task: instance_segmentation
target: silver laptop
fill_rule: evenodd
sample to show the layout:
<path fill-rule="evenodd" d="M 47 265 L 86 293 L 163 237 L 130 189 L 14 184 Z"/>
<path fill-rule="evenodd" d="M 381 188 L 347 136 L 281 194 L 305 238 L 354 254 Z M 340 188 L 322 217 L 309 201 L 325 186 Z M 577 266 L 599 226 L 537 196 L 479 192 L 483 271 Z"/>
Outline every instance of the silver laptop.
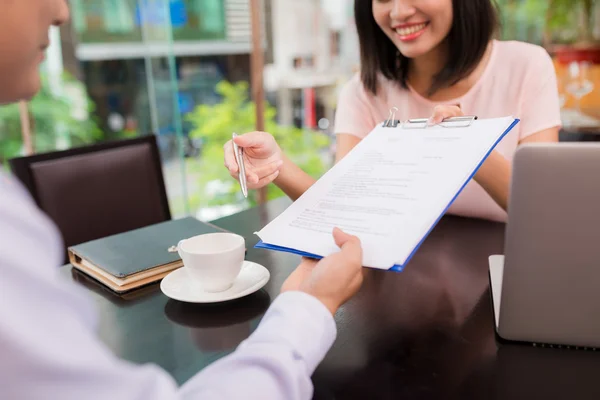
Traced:
<path fill-rule="evenodd" d="M 527 144 L 519 148 L 515 156 L 507 226 L 506 231 L 504 255 L 494 255 L 489 258 L 490 283 L 497 336 L 500 341 L 596 348 L 600 348 L 600 143 Z"/>

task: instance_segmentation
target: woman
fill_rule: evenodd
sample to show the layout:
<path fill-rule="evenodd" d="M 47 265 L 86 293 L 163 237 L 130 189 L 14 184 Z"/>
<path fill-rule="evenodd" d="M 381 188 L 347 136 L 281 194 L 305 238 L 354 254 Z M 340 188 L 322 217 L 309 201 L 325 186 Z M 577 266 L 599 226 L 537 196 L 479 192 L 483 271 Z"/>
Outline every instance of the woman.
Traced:
<path fill-rule="evenodd" d="M 512 41 L 503 42 L 493 39 L 498 24 L 496 10 L 491 0 L 355 0 L 355 15 L 361 50 L 361 72 L 345 85 L 339 99 L 335 125 L 337 140 L 336 162 L 343 157 L 380 122 L 386 119 L 391 108 L 398 107 L 396 115 L 401 120 L 431 116 L 435 124 L 450 116 L 477 115 L 480 119 L 512 115 L 522 120 L 519 125 L 508 134 L 487 159 L 450 208 L 448 213 L 500 221 L 505 221 L 511 175 L 511 161 L 518 146 L 526 142 L 557 142 L 561 123 L 556 78 L 552 60 L 543 48 L 530 44 Z M 287 159 L 269 134 L 254 132 L 236 138 L 237 144 L 244 147 L 250 188 L 259 188 L 273 181 L 291 198 L 296 199 L 315 181 Z M 233 177 L 237 177 L 238 168 L 229 143 L 225 147 L 225 162 Z"/>

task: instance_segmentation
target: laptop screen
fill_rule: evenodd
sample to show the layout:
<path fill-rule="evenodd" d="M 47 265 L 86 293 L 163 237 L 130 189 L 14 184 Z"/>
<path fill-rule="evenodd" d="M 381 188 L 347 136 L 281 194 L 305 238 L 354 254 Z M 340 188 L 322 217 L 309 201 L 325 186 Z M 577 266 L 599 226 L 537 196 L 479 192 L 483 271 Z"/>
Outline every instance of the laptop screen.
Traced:
<path fill-rule="evenodd" d="M 492 295 L 492 299 L 493 303 L 496 328 L 498 328 L 499 322 L 499 317 L 501 298 L 502 285 L 504 265 L 504 256 L 491 256 L 490 259 L 489 272 L 490 270 L 490 287 Z"/>

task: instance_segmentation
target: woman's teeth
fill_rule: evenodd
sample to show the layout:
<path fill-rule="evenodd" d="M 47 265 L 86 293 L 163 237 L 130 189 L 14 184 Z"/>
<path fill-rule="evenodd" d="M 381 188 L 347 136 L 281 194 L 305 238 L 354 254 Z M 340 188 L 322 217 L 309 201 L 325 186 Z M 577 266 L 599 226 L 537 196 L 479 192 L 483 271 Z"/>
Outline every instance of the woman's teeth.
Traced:
<path fill-rule="evenodd" d="M 400 35 L 401 36 L 407 36 L 415 33 L 422 30 L 426 27 L 427 23 L 422 23 L 424 24 L 415 25 L 408 27 L 399 28 L 395 29 L 396 33 Z"/>

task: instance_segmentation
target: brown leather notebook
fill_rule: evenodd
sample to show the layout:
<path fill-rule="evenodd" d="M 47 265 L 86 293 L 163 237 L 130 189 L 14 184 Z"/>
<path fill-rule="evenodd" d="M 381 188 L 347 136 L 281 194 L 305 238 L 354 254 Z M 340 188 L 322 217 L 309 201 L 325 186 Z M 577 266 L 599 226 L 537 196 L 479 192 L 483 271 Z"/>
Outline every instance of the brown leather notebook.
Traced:
<path fill-rule="evenodd" d="M 177 252 L 170 252 L 169 248 L 176 246 L 179 241 L 196 235 L 226 231 L 211 224 L 200 221 L 191 217 L 169 221 L 73 246 L 68 249 L 69 259 L 74 268 L 88 275 L 117 293 L 122 293 L 157 282 L 174 270 L 182 266 L 182 262 Z"/>

